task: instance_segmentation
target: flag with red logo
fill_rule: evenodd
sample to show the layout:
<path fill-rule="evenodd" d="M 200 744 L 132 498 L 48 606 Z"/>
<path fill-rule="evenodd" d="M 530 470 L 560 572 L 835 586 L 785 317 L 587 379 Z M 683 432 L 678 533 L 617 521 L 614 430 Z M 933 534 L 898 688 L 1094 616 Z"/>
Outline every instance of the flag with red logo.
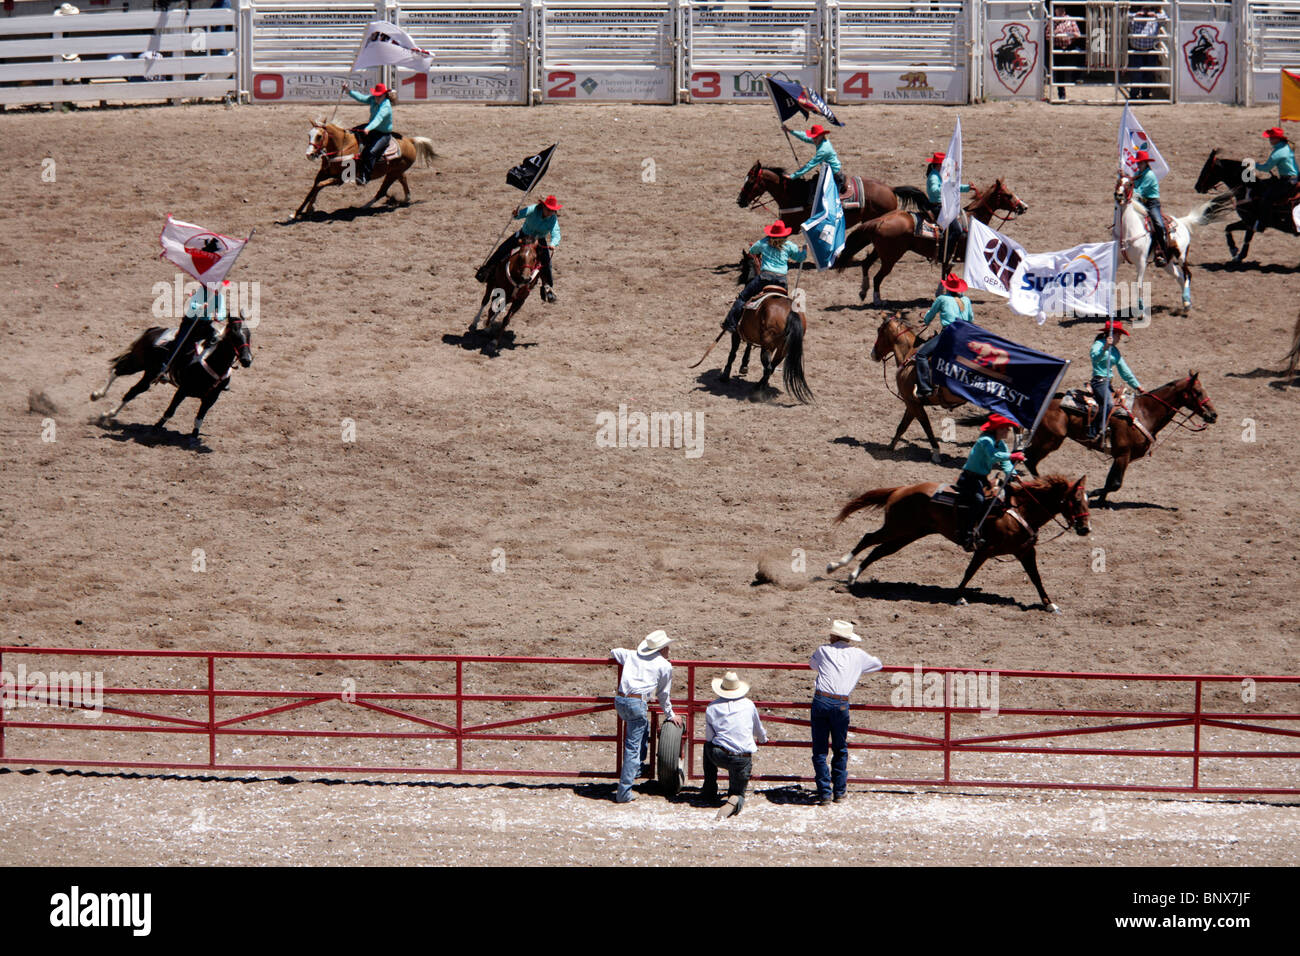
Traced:
<path fill-rule="evenodd" d="M 1138 174 L 1135 156 L 1138 151 L 1144 150 L 1150 155 L 1150 166 L 1157 180 L 1163 179 L 1171 169 L 1153 143 L 1127 103 L 1122 113 L 1118 139 L 1120 172 L 1135 179 Z"/>
<path fill-rule="evenodd" d="M 217 287 L 225 279 L 248 240 L 229 237 L 190 223 L 178 220 L 169 215 L 159 238 L 162 249 L 161 256 L 209 287 Z"/>

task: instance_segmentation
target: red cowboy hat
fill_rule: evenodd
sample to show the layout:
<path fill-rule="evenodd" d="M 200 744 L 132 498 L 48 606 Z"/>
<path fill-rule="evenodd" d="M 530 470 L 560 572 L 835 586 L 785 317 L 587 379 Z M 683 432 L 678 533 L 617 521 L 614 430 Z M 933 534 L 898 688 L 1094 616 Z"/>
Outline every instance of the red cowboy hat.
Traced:
<path fill-rule="evenodd" d="M 1138 150 L 1134 157 L 1134 162 L 1150 162 L 1151 158 L 1149 154 L 1146 150 Z"/>
<path fill-rule="evenodd" d="M 1273 127 L 1263 132 L 1261 137 L 1268 139 L 1286 139 L 1286 134 L 1280 127 Z"/>
<path fill-rule="evenodd" d="M 1003 427 L 1020 428 L 1019 423 L 1009 418 L 997 413 L 992 413 L 984 425 L 979 429 L 983 432 L 989 431 Z"/>
<path fill-rule="evenodd" d="M 772 238 L 783 238 L 792 234 L 793 230 L 778 219 L 764 229 L 765 235 Z"/>
<path fill-rule="evenodd" d="M 946 153 L 942 152 L 935 152 L 928 161 L 929 164 L 942 164 L 946 157 Z"/>
<path fill-rule="evenodd" d="M 370 89 L 370 94 L 377 97 L 386 95 L 389 91 L 385 84 L 381 82 Z"/>
<path fill-rule="evenodd" d="M 557 200 L 555 196 L 551 195 L 545 198 L 541 203 L 543 207 L 553 212 L 555 212 L 563 208 L 562 204 Z"/>
<path fill-rule="evenodd" d="M 1119 320 L 1108 320 L 1105 324 L 1103 331 L 1103 334 L 1113 331 L 1116 331 L 1126 336 L 1130 335 L 1129 331 L 1125 329 Z"/>
<path fill-rule="evenodd" d="M 960 294 L 965 293 L 968 289 L 967 283 L 961 278 L 950 272 L 941 282 L 941 286 L 947 291 L 956 294 Z"/>
<path fill-rule="evenodd" d="M 828 132 L 824 127 L 819 124 L 813 125 L 813 127 L 806 131 L 806 135 L 815 138 L 827 134 Z"/>

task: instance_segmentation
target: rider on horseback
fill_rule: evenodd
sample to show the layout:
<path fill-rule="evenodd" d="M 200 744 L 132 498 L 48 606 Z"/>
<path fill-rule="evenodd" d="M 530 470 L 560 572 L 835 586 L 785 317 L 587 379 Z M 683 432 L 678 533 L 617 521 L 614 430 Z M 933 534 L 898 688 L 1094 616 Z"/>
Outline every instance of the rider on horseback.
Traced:
<path fill-rule="evenodd" d="M 361 151 L 353 158 L 359 161 L 356 178 L 357 185 L 367 184 L 376 161 L 382 156 L 389 143 L 393 129 L 393 112 L 391 103 L 395 96 L 383 83 L 379 83 L 366 94 L 346 87 L 346 92 L 354 99 L 370 107 L 370 117 L 366 126 L 354 128 Z"/>
<path fill-rule="evenodd" d="M 967 282 L 950 272 L 941 282 L 939 292 L 934 302 L 923 318 L 922 323 L 927 326 L 936 315 L 940 317 L 941 330 L 956 321 L 973 322 L 973 312 L 969 298 L 964 293 L 968 290 Z M 929 356 L 936 348 L 940 335 L 936 334 L 926 341 L 916 352 L 913 358 L 916 369 L 915 397 L 923 402 L 933 390 Z"/>
<path fill-rule="evenodd" d="M 841 164 L 836 151 L 830 142 L 828 131 L 818 123 L 805 133 L 797 130 L 787 130 L 794 136 L 803 142 L 815 144 L 817 148 L 813 157 L 803 166 L 792 174 L 792 179 L 800 179 L 806 174 L 816 169 L 822 162 L 829 166 L 840 194 L 845 192 L 846 182 L 841 170 Z"/>
<path fill-rule="evenodd" d="M 1297 165 L 1295 155 L 1283 130 L 1274 126 L 1261 135 L 1270 141 L 1271 153 L 1266 161 L 1256 166 L 1256 173 L 1274 171 L 1273 178 L 1261 182 L 1261 199 L 1257 206 L 1257 216 L 1254 229 L 1259 232 L 1267 222 L 1269 214 L 1274 206 L 1284 207 L 1294 192 L 1297 184 Z M 1289 220 L 1291 210 L 1287 207 L 1282 221 Z"/>
<path fill-rule="evenodd" d="M 559 246 L 561 238 L 558 213 L 564 206 L 552 195 L 545 198 L 542 202 L 514 209 L 513 218 L 524 220 L 523 225 L 513 235 L 502 242 L 476 274 L 476 280 L 481 283 L 488 283 L 497 266 L 509 256 L 518 242 L 525 237 L 538 238 L 537 251 L 541 265 L 542 299 L 548 303 L 556 302 L 551 264 L 552 251 Z"/>
<path fill-rule="evenodd" d="M 1111 384 L 1112 371 L 1117 370 L 1124 381 L 1139 392 L 1143 391 L 1136 377 L 1127 365 L 1113 341 L 1118 333 L 1128 337 L 1129 333 L 1118 319 L 1108 319 L 1102 331 L 1095 338 L 1090 350 L 1092 369 L 1091 388 L 1098 404 L 1098 414 L 1089 425 L 1088 442 L 1104 440 L 1112 403 Z"/>
<path fill-rule="evenodd" d="M 1139 174 L 1134 183 L 1134 193 L 1138 196 L 1148 213 L 1150 225 L 1150 231 L 1155 247 L 1154 260 L 1157 267 L 1165 267 L 1168 257 L 1167 237 L 1164 220 L 1160 204 L 1158 179 L 1150 166 L 1151 158 L 1147 150 L 1138 150 L 1134 157 Z"/>
<path fill-rule="evenodd" d="M 975 443 L 955 485 L 957 496 L 957 513 L 961 542 L 964 550 L 973 551 L 976 547 L 975 537 L 978 525 L 983 518 L 987 501 L 984 486 L 989 473 L 998 467 L 1004 474 L 1003 488 L 1015 472 L 1013 461 L 1024 458 L 1018 452 L 1014 458 L 1007 445 L 1018 425 L 1015 421 L 993 412 L 981 429 L 982 435 Z"/>
<path fill-rule="evenodd" d="M 936 222 L 942 205 L 942 178 L 941 167 L 946 157 L 946 152 L 934 152 L 930 158 L 926 170 L 926 182 L 925 191 L 930 207 L 924 211 L 929 219 Z M 972 190 L 971 184 L 960 184 L 960 193 L 966 193 Z"/>
<path fill-rule="evenodd" d="M 789 262 L 802 263 L 808 252 L 786 238 L 794 231 L 778 219 L 765 229 L 765 238 L 755 243 L 749 250 L 749 255 L 757 261 L 755 274 L 737 297 L 722 324 L 723 330 L 735 332 L 745 302 L 766 286 L 773 285 L 788 289 L 787 282 L 788 266 Z"/>

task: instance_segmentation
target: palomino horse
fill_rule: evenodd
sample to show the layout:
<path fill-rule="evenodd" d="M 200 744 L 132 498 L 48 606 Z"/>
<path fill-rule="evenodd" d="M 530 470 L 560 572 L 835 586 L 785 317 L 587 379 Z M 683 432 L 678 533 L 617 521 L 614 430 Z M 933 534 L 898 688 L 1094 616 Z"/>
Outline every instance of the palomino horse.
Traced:
<path fill-rule="evenodd" d="M 1119 174 L 1114 192 L 1115 210 L 1114 237 L 1120 241 L 1120 250 L 1125 261 L 1135 263 L 1137 271 L 1138 311 L 1145 317 L 1148 311 L 1142 297 L 1144 277 L 1152 245 L 1147 210 L 1133 195 L 1133 180 L 1127 175 Z M 1192 227 L 1207 224 L 1223 216 L 1232 205 L 1232 195 L 1226 194 L 1203 204 L 1177 220 L 1166 216 L 1166 228 L 1169 257 L 1165 267 L 1180 284 L 1184 313 L 1191 312 L 1191 275 L 1187 265 Z"/>
<path fill-rule="evenodd" d="M 355 176 L 354 157 L 361 151 L 356 135 L 350 131 L 318 119 L 312 123 L 306 155 L 309 159 L 321 159 L 321 165 L 312 188 L 294 215 L 295 219 L 314 209 L 315 198 L 322 188 L 343 183 L 348 172 Z M 382 156 L 377 160 L 372 171 L 372 178 L 384 177 L 381 186 L 373 198 L 361 208 L 368 208 L 385 195 L 393 182 L 399 182 L 404 190 L 403 204 L 410 202 L 410 192 L 405 173 L 419 158 L 425 167 L 431 166 L 436 155 L 433 141 L 424 137 L 404 137 L 392 139 L 399 147 L 401 157 L 391 162 Z M 390 203 L 397 201 L 389 197 Z"/>
<path fill-rule="evenodd" d="M 880 292 L 881 283 L 905 252 L 912 251 L 933 262 L 939 260 L 939 240 L 915 235 L 918 216 L 899 209 L 869 221 L 848 234 L 844 248 L 837 260 L 835 268 L 841 270 L 848 266 L 853 255 L 870 245 L 873 249 L 862 263 L 862 280 L 859 298 L 865 301 L 871 267 L 878 261 L 882 264 L 873 281 L 873 306 L 884 305 Z M 975 219 L 987 226 L 996 212 L 1003 212 L 1002 222 L 1026 213 L 1028 207 L 998 179 L 987 192 L 972 191 L 975 197 L 965 209 Z M 955 253 L 959 259 L 964 258 L 964 249 L 960 244 Z"/>
<path fill-rule="evenodd" d="M 541 265 L 535 237 L 525 237 L 517 244 L 508 257 L 497 265 L 494 273 L 487 284 L 479 308 L 467 331 L 475 334 L 479 320 L 485 306 L 489 306 L 484 331 L 490 336 L 495 335 L 482 349 L 489 356 L 498 356 L 506 326 L 528 297 L 539 279 Z"/>
<path fill-rule="evenodd" d="M 1296 236 L 1298 231 L 1289 210 L 1276 206 L 1266 210 L 1261 218 L 1259 207 L 1259 186 L 1264 182 L 1255 180 L 1255 165 L 1253 160 L 1237 160 L 1219 156 L 1219 150 L 1214 148 L 1209 155 L 1194 186 L 1196 193 L 1205 194 L 1221 183 L 1232 191 L 1238 221 L 1225 225 L 1225 238 L 1235 264 L 1244 261 L 1255 233 L 1255 223 L 1261 220 L 1262 229 L 1272 228 Z M 1245 232 L 1242 246 L 1239 251 L 1231 234 L 1238 231 Z"/>
<path fill-rule="evenodd" d="M 1106 506 L 1106 495 L 1120 490 L 1128 463 L 1148 455 L 1155 446 L 1157 435 L 1182 409 L 1189 413 L 1176 424 L 1198 432 L 1217 420 L 1217 412 L 1207 396 L 1196 371 L 1190 371 L 1188 376 L 1139 395 L 1133 403 L 1132 420 L 1112 414 L 1109 424 L 1110 443 L 1107 450 L 1113 461 L 1104 486 L 1095 496 L 1097 505 Z M 1098 444 L 1087 440 L 1087 422 L 1084 415 L 1072 409 L 1063 408 L 1059 393 L 1050 404 L 1025 453 L 1025 466 L 1036 476 L 1038 465 L 1046 456 L 1060 447 L 1066 437 L 1095 449 Z M 1198 427 L 1185 424 L 1194 413 L 1206 423 Z"/>
<path fill-rule="evenodd" d="M 176 357 L 168 370 L 167 380 L 177 388 L 170 405 L 154 427 L 160 430 L 186 397 L 198 398 L 201 403 L 190 437 L 191 442 L 196 442 L 205 416 L 229 383 L 231 370 L 237 358 L 244 368 L 251 366 L 253 359 L 250 343 L 251 335 L 241 317 L 231 315 L 221 338 L 202 355 L 189 349 Z M 152 327 L 140 335 L 127 351 L 110 360 L 110 377 L 104 388 L 91 394 L 92 402 L 103 398 L 116 377 L 144 372 L 116 408 L 101 415 L 102 423 L 115 419 L 127 403 L 150 388 L 177 346 L 164 327 Z"/>
<path fill-rule="evenodd" d="M 893 450 L 913 420 L 919 420 L 931 446 L 931 462 L 938 464 L 941 459 L 938 443 L 923 405 L 941 406 L 950 410 L 966 403 L 943 387 L 937 387 L 923 403 L 915 398 L 916 368 L 912 359 L 918 347 L 918 336 L 896 316 L 888 316 L 881 324 L 871 353 L 873 360 L 884 363 L 892 353 L 897 367 L 895 379 L 898 398 L 905 404 L 905 413 L 888 448 Z"/>
<path fill-rule="evenodd" d="M 1090 533 L 1088 504 L 1084 476 L 1074 482 L 1060 475 L 1012 483 L 1008 508 L 995 519 L 991 514 L 982 523 L 979 548 L 974 552 L 958 589 L 957 604 L 966 604 L 964 593 L 967 584 L 988 558 L 1003 555 L 1016 555 L 1036 588 L 1045 609 L 1054 613 L 1060 609 L 1051 602 L 1042 584 L 1036 561 L 1038 530 L 1058 515 L 1065 515 L 1065 527 L 1082 536 Z M 934 500 L 932 496 L 943 487 L 939 483 L 929 482 L 907 486 L 875 489 L 859 495 L 844 506 L 836 519 L 837 523 L 863 508 L 884 507 L 884 526 L 864 536 L 851 551 L 826 567 L 829 574 L 853 561 L 867 546 L 876 546 L 847 581 L 851 587 L 869 565 L 928 535 L 939 533 L 957 543 L 960 534 L 956 506 Z"/>
<path fill-rule="evenodd" d="M 760 198 L 766 193 L 777 203 L 779 218 L 789 227 L 798 230 L 811 214 L 816 178 L 793 180 L 782 167 L 766 167 L 756 161 L 749 171 L 736 203 L 742 208 L 752 208 L 757 205 L 765 205 Z M 863 193 L 859 208 L 845 208 L 845 226 L 849 228 L 899 208 L 900 204 L 916 208 L 921 192 L 913 187 L 890 188 L 887 184 L 875 180 L 862 178 Z"/>

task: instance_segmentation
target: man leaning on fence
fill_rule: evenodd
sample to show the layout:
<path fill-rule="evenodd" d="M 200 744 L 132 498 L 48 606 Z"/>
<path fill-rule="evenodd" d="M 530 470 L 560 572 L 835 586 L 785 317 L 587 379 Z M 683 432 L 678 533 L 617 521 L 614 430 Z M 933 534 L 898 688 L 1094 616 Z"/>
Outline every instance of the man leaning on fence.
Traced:
<path fill-rule="evenodd" d="M 811 712 L 812 758 L 817 789 L 818 804 L 823 806 L 846 799 L 847 788 L 849 709 L 850 696 L 862 674 L 880 670 L 883 662 L 851 644 L 861 641 L 861 637 L 855 633 L 851 622 L 835 620 L 830 631 L 831 641 L 819 647 L 810 658 L 810 667 L 817 672 Z M 828 749 L 833 752 L 831 767 L 826 766 Z"/>
<path fill-rule="evenodd" d="M 641 768 L 642 748 L 648 737 L 650 727 L 648 704 L 651 694 L 657 694 L 659 704 L 666 718 L 680 726 L 683 718 L 674 714 L 670 700 L 672 665 L 661 652 L 672 640 L 660 629 L 646 636 L 635 651 L 621 648 L 612 649 L 609 656 L 620 664 L 620 679 L 615 699 L 616 711 L 625 724 L 624 745 L 620 779 L 615 799 L 617 803 L 628 803 L 637 799 L 631 789 Z"/>

